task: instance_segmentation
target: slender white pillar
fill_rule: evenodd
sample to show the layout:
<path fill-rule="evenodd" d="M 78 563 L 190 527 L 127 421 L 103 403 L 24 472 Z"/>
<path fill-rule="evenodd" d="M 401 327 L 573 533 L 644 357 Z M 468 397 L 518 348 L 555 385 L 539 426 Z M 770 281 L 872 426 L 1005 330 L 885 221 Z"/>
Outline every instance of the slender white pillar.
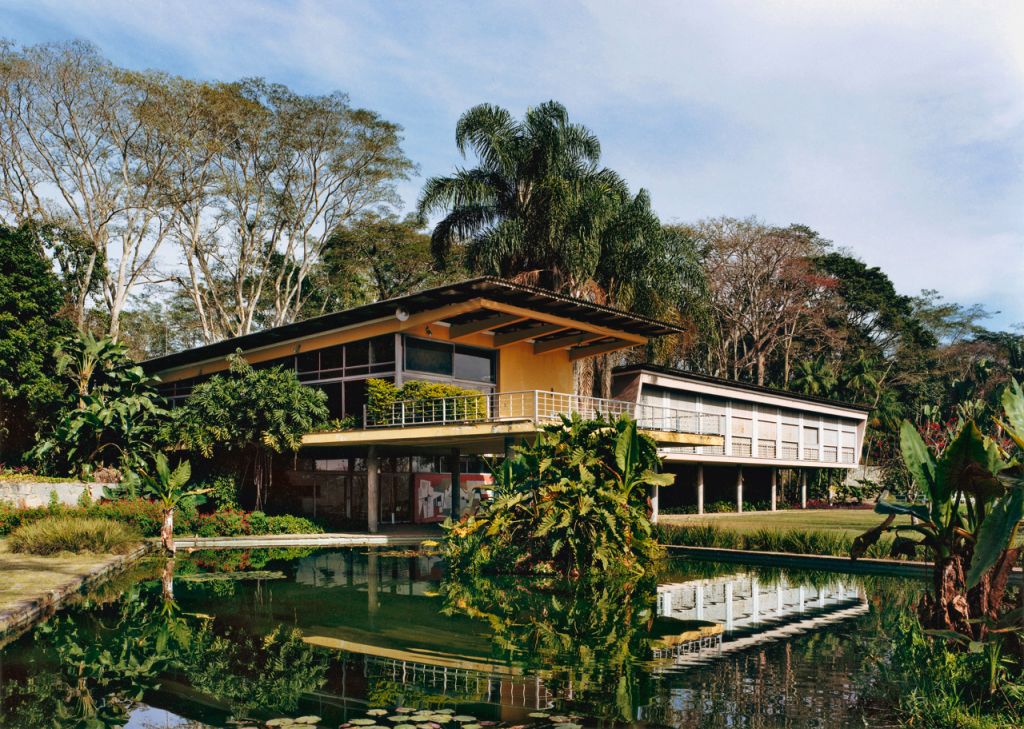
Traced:
<path fill-rule="evenodd" d="M 376 446 L 369 446 L 366 459 L 367 477 L 367 525 L 369 533 L 376 533 L 378 529 L 379 509 L 379 461 Z"/>
<path fill-rule="evenodd" d="M 651 489 L 651 523 L 658 523 L 659 509 L 659 485 L 654 485 Z"/>
<path fill-rule="evenodd" d="M 733 600 L 733 584 L 730 580 L 725 586 L 726 630 L 732 632 L 734 625 Z"/>
<path fill-rule="evenodd" d="M 704 468 L 703 464 L 698 464 L 697 469 L 697 514 L 704 514 Z"/>
<path fill-rule="evenodd" d="M 737 513 L 743 513 L 743 470 L 742 466 L 738 466 L 737 472 L 736 489 L 736 497 Z"/>
<path fill-rule="evenodd" d="M 771 511 L 777 511 L 777 469 L 773 467 L 771 470 L 771 483 L 770 481 L 771 489 Z"/>
<path fill-rule="evenodd" d="M 807 509 L 807 476 L 806 471 L 801 471 L 801 479 L 800 483 L 801 493 L 801 509 Z"/>

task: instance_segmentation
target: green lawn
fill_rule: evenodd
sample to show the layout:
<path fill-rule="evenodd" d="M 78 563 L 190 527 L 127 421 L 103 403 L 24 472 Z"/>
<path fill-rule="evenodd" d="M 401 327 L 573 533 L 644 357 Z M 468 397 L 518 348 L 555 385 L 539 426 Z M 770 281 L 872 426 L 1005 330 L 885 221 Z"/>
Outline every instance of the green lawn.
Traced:
<path fill-rule="evenodd" d="M 676 525 L 712 524 L 724 529 L 728 529 L 743 533 L 749 533 L 762 529 L 814 531 L 823 530 L 845 532 L 852 536 L 857 536 L 869 528 L 877 525 L 883 521 L 883 517 L 869 510 L 843 509 L 831 510 L 785 510 L 773 512 L 750 512 L 742 514 L 666 515 L 659 515 L 659 523 Z"/>

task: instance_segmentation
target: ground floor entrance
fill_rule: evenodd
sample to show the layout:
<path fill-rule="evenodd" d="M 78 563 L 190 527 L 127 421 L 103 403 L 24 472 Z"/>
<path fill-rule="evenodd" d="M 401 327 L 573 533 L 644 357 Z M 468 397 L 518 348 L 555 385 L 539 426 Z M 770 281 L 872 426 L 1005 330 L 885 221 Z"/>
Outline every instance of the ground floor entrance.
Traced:
<path fill-rule="evenodd" d="M 300 514 L 325 524 L 338 527 L 366 527 L 370 494 L 366 457 L 322 457 L 318 454 L 314 457 L 300 457 L 281 472 L 280 484 L 275 486 L 275 508 L 283 512 Z M 452 494 L 452 456 L 382 456 L 377 459 L 377 518 L 379 524 L 440 523 L 451 514 Z M 493 478 L 485 462 L 475 456 L 459 456 L 461 494 L 460 514 L 474 510 L 483 499 L 489 498 Z"/>

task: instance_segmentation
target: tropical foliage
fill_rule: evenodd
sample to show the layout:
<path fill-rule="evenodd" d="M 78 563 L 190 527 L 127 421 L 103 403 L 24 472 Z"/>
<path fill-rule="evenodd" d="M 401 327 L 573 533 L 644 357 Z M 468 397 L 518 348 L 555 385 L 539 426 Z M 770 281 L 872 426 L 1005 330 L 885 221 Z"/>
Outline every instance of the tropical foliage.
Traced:
<path fill-rule="evenodd" d="M 448 384 L 413 380 L 407 381 L 400 387 L 387 380 L 372 378 L 367 380 L 367 413 L 370 423 L 383 424 L 399 422 L 440 422 L 444 420 L 474 420 L 484 418 L 487 412 L 487 400 L 479 391 Z"/>
<path fill-rule="evenodd" d="M 183 459 L 172 471 L 165 453 L 158 453 L 155 457 L 152 469 L 130 473 L 128 478 L 118 487 L 122 490 L 137 492 L 159 503 L 162 510 L 160 537 L 162 546 L 172 554 L 175 550 L 173 537 L 175 512 L 184 502 L 194 506 L 200 505 L 211 488 L 188 488 L 191 477 L 191 467 L 189 461 Z"/>
<path fill-rule="evenodd" d="M 921 604 L 921 619 L 927 627 L 955 631 L 981 640 L 990 631 L 988 621 L 999 620 L 1006 608 L 1005 601 L 1009 576 L 1022 550 L 1017 533 L 1024 514 L 1024 481 L 1019 464 L 1001 440 L 983 435 L 973 420 L 964 423 L 954 438 L 938 455 L 927 447 L 917 430 L 906 421 L 900 430 L 903 458 L 925 498 L 925 504 L 880 500 L 875 510 L 888 516 L 885 522 L 861 536 L 853 552 L 855 556 L 887 530 L 898 534 L 893 551 L 912 554 L 922 550 L 935 564 L 932 592 Z M 1016 381 L 1002 394 L 1006 420 L 1001 426 L 1018 448 L 1024 448 L 1024 392 Z M 896 514 L 913 516 L 917 523 L 893 525 Z"/>
<path fill-rule="evenodd" d="M 302 385 L 293 371 L 287 371 L 280 367 L 256 370 L 239 355 L 231 355 L 229 370 L 197 386 L 182 406 L 175 409 L 164 430 L 167 440 L 208 459 L 216 457 L 223 463 L 234 464 L 242 481 L 255 484 L 254 503 L 257 510 L 263 510 L 272 484 L 272 461 L 274 455 L 298 450 L 303 435 L 314 430 L 328 419 L 326 395 L 320 390 Z"/>
<path fill-rule="evenodd" d="M 48 426 L 60 405 L 63 389 L 56 373 L 55 349 L 60 341 L 72 331 L 71 324 L 61 315 L 64 304 L 63 288 L 44 251 L 36 231 L 28 225 L 13 229 L 0 225 L 0 462 L 16 463 L 31 446 L 36 432 Z"/>
<path fill-rule="evenodd" d="M 625 415 L 614 421 L 604 419 L 584 420 L 576 415 L 541 430 L 533 444 L 518 447 L 516 453 L 495 467 L 496 499 L 479 512 L 456 523 L 446 520 L 443 551 L 453 574 L 532 572 L 579 576 L 596 569 L 606 572 L 622 571 L 644 573 L 659 553 L 649 519 L 648 492 L 651 487 L 671 485 L 675 477 L 661 473 L 655 442 L 638 431 L 636 422 Z"/>
<path fill-rule="evenodd" d="M 57 351 L 56 374 L 66 379 L 66 398 L 71 401 L 62 414 L 53 430 L 36 445 L 32 454 L 35 459 L 60 470 L 74 473 L 88 479 L 96 468 L 105 466 L 125 470 L 138 468 L 150 458 L 157 447 L 159 428 L 166 415 L 162 400 L 155 390 L 157 380 L 148 376 L 128 355 L 126 347 L 108 338 L 97 339 L 87 332 L 65 340 Z"/>

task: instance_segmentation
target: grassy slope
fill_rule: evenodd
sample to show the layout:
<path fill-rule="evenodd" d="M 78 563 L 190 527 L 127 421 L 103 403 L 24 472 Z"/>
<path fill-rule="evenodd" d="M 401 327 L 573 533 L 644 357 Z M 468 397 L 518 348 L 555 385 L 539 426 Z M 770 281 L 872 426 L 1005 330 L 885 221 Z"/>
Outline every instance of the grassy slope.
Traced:
<path fill-rule="evenodd" d="M 679 525 L 711 524 L 720 528 L 745 533 L 750 533 L 762 529 L 793 530 L 810 531 L 821 530 L 847 532 L 849 536 L 856 536 L 868 529 L 881 523 L 883 517 L 869 510 L 834 509 L 836 510 L 788 510 L 773 512 L 753 512 L 741 514 L 667 515 L 659 515 L 659 521 L 664 524 Z"/>
<path fill-rule="evenodd" d="M 117 556 L 106 554 L 64 554 L 57 556 L 39 556 L 10 553 L 4 540 L 0 538 L 0 613 L 13 603 L 24 599 L 38 597 L 50 590 L 54 589 L 83 576 L 93 569 Z"/>

